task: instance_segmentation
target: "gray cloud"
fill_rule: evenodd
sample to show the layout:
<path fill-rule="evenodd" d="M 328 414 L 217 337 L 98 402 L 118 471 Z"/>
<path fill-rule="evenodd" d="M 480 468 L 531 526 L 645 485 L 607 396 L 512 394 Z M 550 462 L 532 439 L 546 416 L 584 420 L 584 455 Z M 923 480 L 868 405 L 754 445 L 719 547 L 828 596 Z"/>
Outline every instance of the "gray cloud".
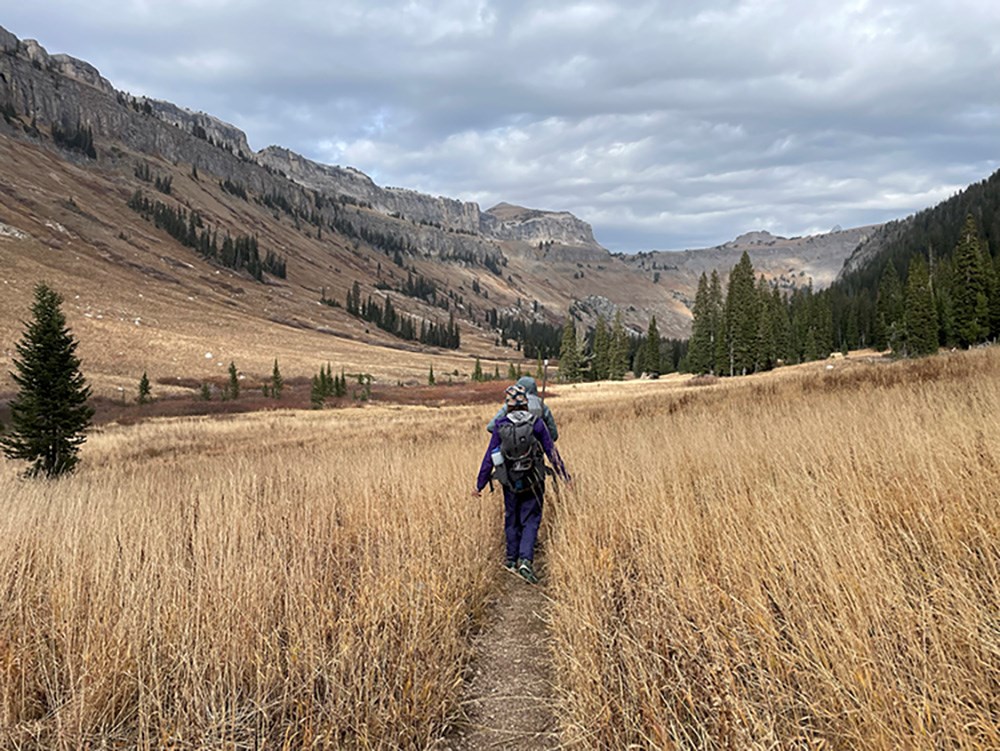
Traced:
<path fill-rule="evenodd" d="M 501 200 L 574 213 L 593 224 L 599 241 L 615 250 L 674 248 L 716 244 L 752 228 L 793 235 L 896 218 L 936 202 L 1000 166 L 995 137 L 1000 116 L 1000 10 L 991 0 L 842 2 L 815 9 L 791 0 L 712 0 L 686 3 L 532 2 L 525 0 L 450 0 L 419 2 L 189 0 L 182 2 L 99 0 L 85 4 L 56 0 L 6 8 L 0 22 L 18 35 L 92 62 L 118 87 L 212 113 L 245 129 L 254 148 L 280 143 L 319 161 L 355 165 L 382 183 L 478 201 L 486 207 Z"/>

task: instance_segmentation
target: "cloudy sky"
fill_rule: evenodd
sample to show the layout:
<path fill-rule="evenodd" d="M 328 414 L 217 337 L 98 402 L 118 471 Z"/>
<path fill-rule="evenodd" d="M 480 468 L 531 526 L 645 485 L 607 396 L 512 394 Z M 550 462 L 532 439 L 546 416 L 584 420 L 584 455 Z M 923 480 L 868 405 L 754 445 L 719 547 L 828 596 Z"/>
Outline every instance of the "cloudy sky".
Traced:
<path fill-rule="evenodd" d="M 244 129 L 254 149 L 277 143 L 318 161 L 358 167 L 380 183 L 476 201 L 485 209 L 500 201 L 573 213 L 592 224 L 598 241 L 613 250 L 677 249 L 715 245 L 754 228 L 792 236 L 882 221 L 932 205 L 1000 167 L 1000 4 L 993 0 L 890 0 L 816 3 L 788 0 L 616 1 L 444 0 L 428 1 L 323 0 L 0 0 L 0 24 L 22 38 L 37 38 L 50 53 L 65 52 L 95 64 L 116 87 L 213 114 Z"/>

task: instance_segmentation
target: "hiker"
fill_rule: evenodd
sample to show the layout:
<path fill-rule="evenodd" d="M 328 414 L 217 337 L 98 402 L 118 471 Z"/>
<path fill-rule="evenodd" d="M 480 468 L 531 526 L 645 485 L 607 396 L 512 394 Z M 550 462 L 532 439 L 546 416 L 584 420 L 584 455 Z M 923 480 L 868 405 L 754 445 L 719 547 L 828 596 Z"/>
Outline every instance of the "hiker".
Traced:
<path fill-rule="evenodd" d="M 523 386 L 527 394 L 529 412 L 535 416 L 543 419 L 553 442 L 558 441 L 558 430 L 551 411 L 538 396 L 537 384 L 534 378 L 530 376 L 523 376 L 517 381 L 517 385 Z M 488 432 L 493 433 L 497 421 L 507 413 L 507 407 L 505 403 L 490 421 L 486 428 Z"/>
<path fill-rule="evenodd" d="M 506 413 L 496 419 L 490 443 L 482 461 L 473 496 L 480 497 L 483 489 L 494 476 L 503 486 L 505 512 L 506 568 L 521 575 L 527 581 L 533 584 L 538 582 L 533 566 L 534 548 L 541 520 L 546 472 L 542 452 L 550 459 L 557 475 L 568 483 L 570 479 L 544 421 L 531 413 L 526 389 L 518 384 L 506 389 L 505 403 Z"/>

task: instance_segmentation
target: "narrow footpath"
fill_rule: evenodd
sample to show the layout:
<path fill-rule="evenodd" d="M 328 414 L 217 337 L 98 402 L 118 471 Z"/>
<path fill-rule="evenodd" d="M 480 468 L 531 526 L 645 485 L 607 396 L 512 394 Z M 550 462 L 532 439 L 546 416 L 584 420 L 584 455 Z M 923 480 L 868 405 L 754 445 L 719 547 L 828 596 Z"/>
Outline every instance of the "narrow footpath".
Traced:
<path fill-rule="evenodd" d="M 449 751 L 479 751 L 485 749 L 523 749 L 527 751 L 560 748 L 554 712 L 550 654 L 546 621 L 549 606 L 542 585 L 529 585 L 514 573 L 505 573 L 489 623 L 473 642 L 476 653 L 462 701 L 464 717 L 439 748 Z"/>

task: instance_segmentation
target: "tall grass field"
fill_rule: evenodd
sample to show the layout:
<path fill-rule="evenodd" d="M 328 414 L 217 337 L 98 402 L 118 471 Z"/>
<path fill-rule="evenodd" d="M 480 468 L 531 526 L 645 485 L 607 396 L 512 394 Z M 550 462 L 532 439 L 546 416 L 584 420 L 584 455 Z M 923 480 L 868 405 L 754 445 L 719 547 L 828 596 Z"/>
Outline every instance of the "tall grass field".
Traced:
<path fill-rule="evenodd" d="M 576 482 L 547 498 L 541 561 L 550 608 L 538 651 L 551 660 L 562 743 L 568 748 L 747 749 L 986 749 L 1000 746 L 1000 351 L 984 350 L 893 364 L 838 363 L 692 387 L 682 381 L 560 387 L 550 404 L 560 425 L 559 447 Z M 490 405 L 458 408 L 384 407 L 163 420 L 97 429 L 88 439 L 77 474 L 53 483 L 21 480 L 12 462 L 0 466 L 0 749 L 172 749 L 427 748 L 436 745 L 457 716 L 474 633 L 489 618 L 501 576 L 502 518 L 500 495 L 469 496 L 486 442 Z"/>

